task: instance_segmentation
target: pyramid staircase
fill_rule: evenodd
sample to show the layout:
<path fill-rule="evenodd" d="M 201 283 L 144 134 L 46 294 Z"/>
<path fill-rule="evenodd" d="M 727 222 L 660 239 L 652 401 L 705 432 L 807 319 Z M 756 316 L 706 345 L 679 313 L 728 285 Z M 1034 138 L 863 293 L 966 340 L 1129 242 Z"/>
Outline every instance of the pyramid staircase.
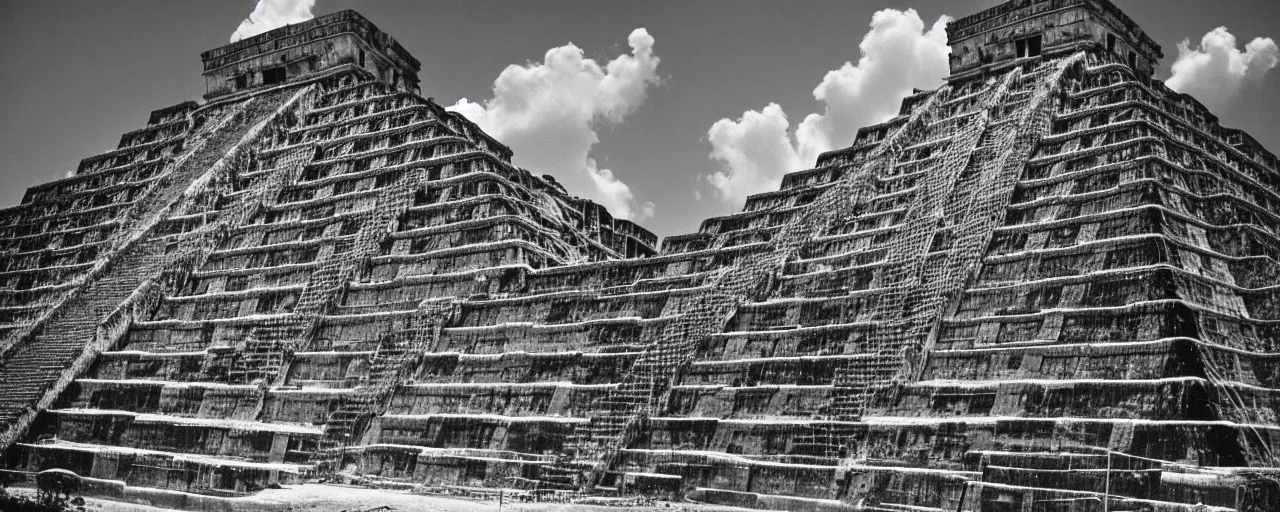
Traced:
<path fill-rule="evenodd" d="M 441 327 L 454 314 L 451 302 L 427 302 L 422 304 L 406 326 L 382 339 L 370 363 L 369 375 L 355 390 L 342 398 L 325 422 L 325 434 L 312 460 L 329 473 L 339 472 L 344 446 L 358 440 L 368 426 L 368 420 L 385 412 L 388 402 L 398 385 L 399 378 L 412 362 L 438 339 Z M 379 197 L 377 206 L 362 218 L 361 226 L 354 238 L 341 241 L 309 282 L 295 312 L 316 317 L 339 300 L 347 282 L 374 256 L 381 251 L 383 242 L 398 225 L 400 216 L 412 205 L 417 188 L 426 178 L 421 169 L 414 169 L 400 174 Z"/>
<path fill-rule="evenodd" d="M 162 243 L 146 240 L 147 234 L 164 220 L 184 197 L 188 185 L 205 175 L 235 146 L 242 142 L 247 130 L 274 112 L 288 98 L 281 95 L 254 99 L 226 108 L 218 122 L 208 122 L 192 136 L 196 142 L 171 164 L 173 169 L 167 178 L 168 186 L 151 188 L 125 216 L 139 220 L 129 229 L 120 231 L 110 245 L 114 250 L 86 280 L 77 293 L 61 304 L 55 305 L 47 320 L 5 352 L 0 361 L 0 386 L 6 390 L 0 400 L 0 446 L 8 446 L 26 429 L 38 411 L 49 406 L 66 385 L 91 362 L 97 352 L 106 349 L 98 335 L 98 324 L 152 278 L 161 275 L 174 259 Z"/>
<path fill-rule="evenodd" d="M 383 337 L 370 361 L 369 371 L 356 389 L 341 398 L 325 423 L 324 435 L 312 461 L 331 474 L 339 471 L 344 448 L 351 443 L 356 443 L 367 428 L 369 420 L 384 413 L 405 372 L 410 370 L 412 362 L 438 339 L 443 325 L 453 315 L 453 304 L 449 302 L 432 302 L 423 305 L 407 322 L 405 326 Z"/>
<path fill-rule="evenodd" d="M 287 374 L 284 370 L 288 366 L 294 352 L 305 349 L 324 314 L 340 299 L 347 283 L 368 258 L 376 254 L 382 242 L 396 223 L 398 216 L 412 204 L 415 186 L 421 178 L 419 171 L 403 173 L 379 199 L 378 206 L 359 218 L 361 229 L 353 236 L 338 240 L 330 254 L 321 261 L 316 271 L 311 274 L 293 309 L 292 314 L 272 319 L 254 327 L 234 362 L 230 373 L 231 383 L 248 383 L 259 382 L 280 385 Z"/>
<path fill-rule="evenodd" d="M 243 349 L 237 352 L 231 368 L 228 373 L 229 382 L 233 384 L 247 384 L 264 381 L 269 381 L 277 375 L 287 362 L 287 356 L 293 351 L 296 340 L 303 338 L 310 329 L 310 325 L 305 318 L 294 316 L 286 316 L 267 319 L 252 328 L 245 340 Z"/>
<path fill-rule="evenodd" d="M 890 243 L 890 262 L 879 286 L 886 289 L 877 305 L 877 317 L 900 319 L 878 327 L 861 350 L 878 355 L 864 364 L 855 364 L 836 375 L 830 410 L 835 419 L 855 420 L 879 404 L 888 403 L 897 382 L 912 378 L 920 369 L 919 358 L 941 314 L 960 297 L 959 291 L 975 277 L 978 263 L 1005 208 L 1025 162 L 1040 136 L 1049 129 L 1048 120 L 1054 106 L 1050 96 L 1061 90 L 1063 73 L 1083 59 L 1083 53 L 1025 72 L 1019 67 L 1009 72 L 987 91 L 977 113 L 953 139 L 942 158 L 944 172 L 930 173 L 922 197 L 914 202 L 902 229 Z M 938 252 L 929 252 L 935 238 L 942 236 L 946 241 Z M 953 219 L 954 225 L 942 226 L 943 219 Z"/>

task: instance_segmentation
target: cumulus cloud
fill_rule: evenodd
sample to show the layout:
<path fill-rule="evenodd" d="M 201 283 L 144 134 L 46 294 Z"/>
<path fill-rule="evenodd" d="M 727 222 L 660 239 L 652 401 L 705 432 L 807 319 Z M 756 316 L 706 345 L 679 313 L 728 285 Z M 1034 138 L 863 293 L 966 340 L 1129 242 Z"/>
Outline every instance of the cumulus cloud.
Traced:
<path fill-rule="evenodd" d="M 761 111 L 746 111 L 738 120 L 720 119 L 709 129 L 708 136 L 712 147 L 711 158 L 722 164 L 724 170 L 708 175 L 707 179 L 725 201 L 739 202 L 752 193 L 763 191 L 775 186 L 783 173 L 801 168 L 801 160 L 788 134 L 789 122 L 782 108 L 777 103 L 770 103 Z"/>
<path fill-rule="evenodd" d="M 644 103 L 649 87 L 660 82 L 656 70 L 660 60 L 653 52 L 654 39 L 644 28 L 637 28 L 628 36 L 631 53 L 621 55 L 602 65 L 593 59 L 586 58 L 582 49 L 570 43 L 547 51 L 542 62 L 508 66 L 493 83 L 493 99 L 480 103 L 461 99 L 448 109 L 461 113 L 513 150 L 515 163 L 539 173 L 551 174 L 570 191 L 603 204 L 618 218 L 641 219 L 652 215 L 654 205 L 637 201 L 629 186 L 609 169 L 601 168 L 589 152 L 599 140 L 598 129 L 617 125 Z"/>
<path fill-rule="evenodd" d="M 739 205 L 748 195 L 776 188 L 783 174 L 813 165 L 819 153 L 851 145 L 858 129 L 887 120 L 898 112 L 901 100 L 912 93 L 913 88 L 935 88 L 942 85 L 949 70 L 945 26 L 952 19 L 944 15 L 929 28 L 914 10 L 901 11 L 886 9 L 874 14 L 868 32 L 859 45 L 861 55 L 856 65 L 848 61 L 838 69 L 829 71 L 813 92 L 814 97 L 825 105 L 825 112 L 808 114 L 792 132 L 787 116 L 779 105 L 772 103 L 759 111 L 748 111 L 736 120 L 720 119 L 707 132 L 712 146 L 711 158 L 719 164 L 720 170 L 704 177 L 723 202 Z"/>
<path fill-rule="evenodd" d="M 1196 48 L 1192 48 L 1189 40 L 1185 40 L 1178 45 L 1179 55 L 1172 67 L 1172 75 L 1165 83 L 1173 90 L 1191 95 L 1213 110 L 1226 106 L 1237 97 L 1247 85 L 1256 84 L 1280 61 L 1280 50 L 1271 38 L 1255 38 L 1245 46 L 1243 51 L 1237 48 L 1237 39 L 1224 27 L 1220 27 L 1205 34 Z"/>
<path fill-rule="evenodd" d="M 230 37 L 230 41 L 234 42 L 266 32 L 277 28 L 310 20 L 314 17 L 311 11 L 315 5 L 315 0 L 258 0 L 253 10 L 247 19 L 243 20 Z"/>

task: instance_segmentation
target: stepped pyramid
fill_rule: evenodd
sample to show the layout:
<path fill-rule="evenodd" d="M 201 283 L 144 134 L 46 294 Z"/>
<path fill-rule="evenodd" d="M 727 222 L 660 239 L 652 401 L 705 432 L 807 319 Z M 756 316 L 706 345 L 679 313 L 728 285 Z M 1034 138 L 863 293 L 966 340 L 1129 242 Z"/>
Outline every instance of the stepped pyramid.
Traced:
<path fill-rule="evenodd" d="M 594 496 L 652 496 L 766 509 L 900 511 L 1276 510 L 1280 486 L 1280 162 L 1245 133 L 1224 127 L 1199 103 L 1151 78 L 1161 49 L 1108 0 L 1013 0 L 950 24 L 951 74 L 945 86 L 905 98 L 898 117 L 861 130 L 853 146 L 821 155 L 815 168 L 786 175 L 779 190 L 751 196 L 741 213 L 706 220 L 697 233 L 658 240 L 652 233 L 511 164 L 511 150 L 418 92 L 419 62 L 353 10 L 338 12 L 203 53 L 206 99 L 154 111 L 145 128 L 123 135 L 119 149 L 84 160 L 74 176 L 30 189 L 21 205 L 0 211 L 0 444 L 10 478 L 58 467 L 80 474 L 93 494 L 172 507 L 205 507 L 276 484 L 322 479 L 449 493 L 517 492 L 549 501 Z"/>

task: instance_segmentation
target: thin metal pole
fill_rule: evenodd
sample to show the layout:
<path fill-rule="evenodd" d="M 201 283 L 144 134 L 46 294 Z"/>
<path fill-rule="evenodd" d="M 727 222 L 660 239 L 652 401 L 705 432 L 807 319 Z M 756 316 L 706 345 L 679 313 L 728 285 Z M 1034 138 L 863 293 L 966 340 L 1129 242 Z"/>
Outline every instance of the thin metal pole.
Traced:
<path fill-rule="evenodd" d="M 1104 495 L 1103 512 L 1109 512 L 1110 476 L 1111 476 L 1112 464 L 1111 450 L 1109 448 L 1106 450 L 1107 462 L 1107 467 L 1104 491 Z"/>

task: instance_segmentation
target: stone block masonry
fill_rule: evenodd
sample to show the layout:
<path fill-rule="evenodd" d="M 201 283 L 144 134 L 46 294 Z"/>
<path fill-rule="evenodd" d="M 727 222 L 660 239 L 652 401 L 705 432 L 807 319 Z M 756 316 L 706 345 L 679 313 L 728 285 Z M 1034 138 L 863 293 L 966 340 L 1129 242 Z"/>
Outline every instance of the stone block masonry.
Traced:
<path fill-rule="evenodd" d="M 21 205 L 0 211 L 0 411 L 6 471 L 26 474 L 57 467 L 128 489 L 159 489 L 209 500 L 322 478 L 397 488 L 482 494 L 497 489 L 553 501 L 595 496 L 647 496 L 768 509 L 922 511 L 1272 510 L 1280 498 L 1280 294 L 1280 174 L 1277 159 L 1242 132 L 1222 127 L 1202 105 L 1150 78 L 1161 49 L 1106 0 L 1019 0 L 958 20 L 950 26 L 953 74 L 945 87 L 908 96 L 898 117 L 861 130 L 853 146 L 823 154 L 813 169 L 788 174 L 779 190 L 751 196 L 741 213 L 706 220 L 698 233 L 658 240 L 650 233 L 510 163 L 511 151 L 465 119 L 417 95 L 417 61 L 365 19 L 348 10 L 205 53 L 209 104 L 186 103 L 152 113 L 147 128 L 122 136 L 120 149 L 85 160 L 75 176 L 31 189 Z"/>

